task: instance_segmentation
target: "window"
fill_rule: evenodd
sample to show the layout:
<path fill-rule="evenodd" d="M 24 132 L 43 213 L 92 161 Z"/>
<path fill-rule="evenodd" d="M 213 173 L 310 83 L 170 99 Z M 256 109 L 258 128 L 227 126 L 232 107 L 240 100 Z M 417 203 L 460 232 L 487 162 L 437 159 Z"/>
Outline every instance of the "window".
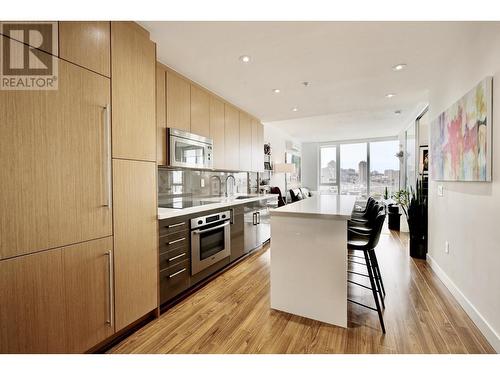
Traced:
<path fill-rule="evenodd" d="M 399 150 L 399 142 L 396 140 L 391 140 L 387 141 L 370 142 L 370 195 L 376 198 L 383 198 L 386 188 L 390 196 L 399 189 L 399 159 L 394 156 Z"/>
<path fill-rule="evenodd" d="M 340 144 L 340 193 L 347 195 L 356 195 L 365 197 L 367 193 L 368 180 L 367 175 L 367 143 L 356 143 L 352 144 Z"/>
<path fill-rule="evenodd" d="M 324 146 L 320 148 L 320 192 L 327 193 L 338 194 L 337 169 L 337 146 Z"/>
<path fill-rule="evenodd" d="M 399 160 L 395 155 L 399 150 L 398 140 L 392 139 L 390 140 L 375 140 L 367 142 L 341 143 L 321 146 L 320 151 L 319 191 L 323 194 L 337 194 L 354 195 L 362 197 L 369 195 L 379 198 L 383 197 L 386 186 L 389 196 L 399 189 Z"/>

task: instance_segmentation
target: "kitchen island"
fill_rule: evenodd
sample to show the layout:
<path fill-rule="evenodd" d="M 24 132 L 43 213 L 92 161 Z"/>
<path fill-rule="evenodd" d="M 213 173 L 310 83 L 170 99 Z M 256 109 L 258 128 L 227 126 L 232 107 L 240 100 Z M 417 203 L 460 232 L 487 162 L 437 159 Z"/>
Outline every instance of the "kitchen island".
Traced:
<path fill-rule="evenodd" d="M 347 328 L 347 221 L 350 217 L 356 200 L 355 196 L 333 195 L 318 195 L 290 204 L 271 211 L 271 308 L 293 314 L 340 326 Z"/>

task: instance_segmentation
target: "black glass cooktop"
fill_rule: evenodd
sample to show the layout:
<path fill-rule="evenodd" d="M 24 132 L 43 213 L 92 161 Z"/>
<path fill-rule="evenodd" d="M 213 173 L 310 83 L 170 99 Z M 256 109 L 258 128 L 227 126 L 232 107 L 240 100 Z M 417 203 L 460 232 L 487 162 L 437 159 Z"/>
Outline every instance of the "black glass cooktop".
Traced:
<path fill-rule="evenodd" d="M 213 201 L 207 201 L 194 199 L 190 199 L 174 198 L 171 202 L 163 203 L 165 204 L 160 204 L 159 207 L 164 208 L 182 209 L 187 208 L 199 206 L 203 205 L 217 203 Z"/>

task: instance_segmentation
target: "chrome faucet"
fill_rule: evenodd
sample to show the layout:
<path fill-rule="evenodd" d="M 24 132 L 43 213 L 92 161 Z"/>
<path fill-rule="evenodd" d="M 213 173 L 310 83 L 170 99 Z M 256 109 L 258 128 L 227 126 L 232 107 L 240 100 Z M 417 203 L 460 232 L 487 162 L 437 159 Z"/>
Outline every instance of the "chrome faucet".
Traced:
<path fill-rule="evenodd" d="M 235 177 L 231 174 L 230 174 L 226 177 L 225 182 L 225 196 L 227 197 L 229 196 L 228 191 L 228 182 L 229 178 L 232 178 L 233 180 L 233 195 L 234 193 L 234 187 L 236 184 Z"/>
<path fill-rule="evenodd" d="M 222 194 L 222 183 L 221 178 L 217 175 L 214 175 L 210 176 L 210 181 L 213 178 L 217 179 L 219 183 L 218 194 L 220 197 Z M 212 185 L 210 182 L 210 187 L 211 195 L 213 195 Z"/>

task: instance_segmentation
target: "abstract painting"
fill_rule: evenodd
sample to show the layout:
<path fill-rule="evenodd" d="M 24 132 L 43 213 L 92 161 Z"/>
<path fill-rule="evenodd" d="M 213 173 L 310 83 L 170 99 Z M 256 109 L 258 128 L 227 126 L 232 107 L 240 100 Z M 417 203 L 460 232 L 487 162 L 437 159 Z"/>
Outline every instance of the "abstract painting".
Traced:
<path fill-rule="evenodd" d="M 433 180 L 468 181 L 491 181 L 492 125 L 492 77 L 487 77 L 444 112 L 431 124 L 431 152 L 430 156 L 431 176 Z"/>

